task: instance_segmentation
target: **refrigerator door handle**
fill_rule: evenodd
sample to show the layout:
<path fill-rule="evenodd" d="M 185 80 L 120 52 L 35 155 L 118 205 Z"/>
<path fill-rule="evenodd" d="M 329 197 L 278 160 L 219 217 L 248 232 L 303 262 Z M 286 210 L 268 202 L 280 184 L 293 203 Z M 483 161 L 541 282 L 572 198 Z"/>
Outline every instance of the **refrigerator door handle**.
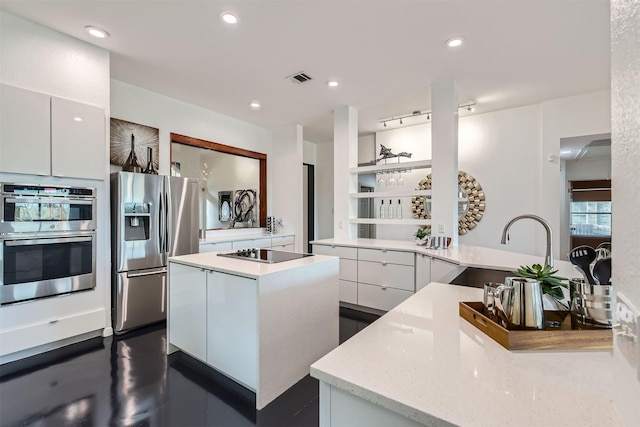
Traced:
<path fill-rule="evenodd" d="M 166 267 L 164 268 L 158 269 L 140 272 L 134 272 L 136 273 L 131 272 L 127 272 L 127 277 L 130 278 L 140 277 L 147 276 L 155 275 L 164 273 L 168 272 Z"/>
<path fill-rule="evenodd" d="M 164 235 L 164 217 L 163 200 L 163 196 L 161 192 L 159 199 L 158 220 L 159 249 L 159 252 L 162 253 L 164 252 L 164 243 L 163 239 Z"/>
<path fill-rule="evenodd" d="M 169 253 L 171 249 L 170 247 L 171 245 L 170 234 L 173 226 L 171 216 L 171 212 L 172 212 L 170 204 L 171 199 L 169 193 L 165 191 L 164 195 L 165 199 L 165 225 L 164 230 L 165 234 L 164 239 L 165 237 L 165 247 L 164 252 Z"/>

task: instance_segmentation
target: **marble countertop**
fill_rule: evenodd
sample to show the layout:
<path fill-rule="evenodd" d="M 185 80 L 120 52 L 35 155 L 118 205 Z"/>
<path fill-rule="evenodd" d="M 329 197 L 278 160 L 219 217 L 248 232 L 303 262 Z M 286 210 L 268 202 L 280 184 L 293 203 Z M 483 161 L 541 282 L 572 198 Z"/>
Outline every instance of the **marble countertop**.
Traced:
<path fill-rule="evenodd" d="M 258 278 L 266 275 L 297 268 L 302 268 L 309 265 L 333 260 L 336 258 L 327 256 L 317 255 L 310 256 L 299 259 L 271 264 L 240 259 L 218 256 L 218 252 L 202 253 L 178 256 L 169 258 L 169 262 L 174 262 L 195 267 L 200 268 L 228 273 L 250 278 Z"/>
<path fill-rule="evenodd" d="M 482 290 L 468 287 L 431 283 L 311 366 L 311 376 L 425 425 L 432 425 L 442 421 L 463 426 L 621 426 L 611 402 L 612 386 L 612 351 L 508 351 L 459 316 L 458 301 L 478 301 L 482 299 Z"/>
<path fill-rule="evenodd" d="M 355 239 L 331 239 L 317 240 L 310 242 L 314 244 L 344 246 L 355 246 L 365 248 L 407 251 L 423 254 L 462 266 L 510 271 L 514 271 L 521 266 L 544 263 L 544 257 L 536 256 L 501 250 L 469 245 L 461 245 L 447 249 L 426 249 L 417 245 L 412 241 L 403 241 L 357 238 Z M 582 277 L 581 273 L 569 261 L 554 260 L 554 268 L 558 270 L 557 275 L 569 278 Z"/>

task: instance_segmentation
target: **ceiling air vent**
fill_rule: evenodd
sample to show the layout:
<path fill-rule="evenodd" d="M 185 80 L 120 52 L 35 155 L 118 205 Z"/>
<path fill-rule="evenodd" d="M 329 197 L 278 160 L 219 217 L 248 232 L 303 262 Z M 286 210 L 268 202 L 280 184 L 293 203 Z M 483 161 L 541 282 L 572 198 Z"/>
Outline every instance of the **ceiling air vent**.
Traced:
<path fill-rule="evenodd" d="M 312 77 L 311 77 L 307 74 L 303 72 L 301 72 L 285 77 L 290 80 L 292 83 L 299 84 L 312 80 Z"/>
<path fill-rule="evenodd" d="M 606 139 L 595 140 L 591 141 L 584 146 L 576 156 L 577 160 L 581 159 L 598 158 L 609 157 L 611 148 L 611 139 L 610 138 Z"/>

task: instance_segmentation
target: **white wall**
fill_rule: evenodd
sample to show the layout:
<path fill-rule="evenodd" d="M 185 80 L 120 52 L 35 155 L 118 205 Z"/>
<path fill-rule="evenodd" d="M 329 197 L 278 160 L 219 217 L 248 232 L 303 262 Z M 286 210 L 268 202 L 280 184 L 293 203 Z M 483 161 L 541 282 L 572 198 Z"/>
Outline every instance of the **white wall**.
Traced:
<path fill-rule="evenodd" d="M 7 84 L 100 107 L 105 110 L 105 125 L 110 112 L 109 52 L 100 48 L 6 13 L 0 11 L 0 55 L 2 62 L 0 69 L 0 82 Z M 3 307 L 0 311 L 0 328 L 4 330 L 47 321 L 51 319 L 99 309 L 105 309 L 104 327 L 111 327 L 110 309 L 110 248 L 109 225 L 109 192 L 108 181 L 96 180 L 53 178 L 4 173 L 0 172 L 0 180 L 5 181 L 87 186 L 96 187 L 98 208 L 97 225 L 97 284 L 95 290 L 56 298 L 43 299 L 34 302 Z M 108 150 L 108 137 L 105 133 L 105 155 Z M 106 164 L 104 170 L 105 180 L 109 177 Z"/>
<path fill-rule="evenodd" d="M 640 39 L 640 3 L 636 1 L 611 1 L 612 77 L 612 188 L 612 198 L 613 212 L 612 220 L 613 266 L 612 282 L 617 292 L 624 295 L 640 311 L 640 243 L 640 229 L 638 225 L 637 216 L 640 209 L 640 167 L 640 73 L 640 51 L 637 44 Z M 614 339 L 614 404 L 625 426 L 640 426 L 640 375 L 637 371 L 640 367 L 632 367 L 621 354 L 617 345 L 619 339 Z M 635 365 L 640 365 L 640 355 L 636 354 Z M 636 337 L 636 349 L 638 345 Z"/>
<path fill-rule="evenodd" d="M 316 235 L 316 240 L 331 238 L 335 235 L 333 234 L 334 214 L 334 175 L 333 152 L 333 143 L 325 143 L 316 145 L 316 181 L 315 179 L 317 224 Z"/>
<path fill-rule="evenodd" d="M 473 175 L 480 183 L 486 194 L 486 211 L 478 226 L 459 239 L 460 244 L 470 244 L 544 256 L 546 238 L 543 227 L 530 220 L 520 221 L 512 226 L 510 233 L 510 243 L 508 247 L 500 244 L 502 229 L 510 219 L 520 214 L 529 213 L 540 215 L 550 223 L 554 232 L 554 257 L 559 258 L 560 215 L 564 207 L 563 179 L 560 173 L 559 152 L 560 138 L 610 132 L 609 91 L 602 91 L 583 95 L 547 101 L 539 104 L 459 118 L 459 169 Z M 376 151 L 382 143 L 394 152 L 405 151 L 413 153 L 411 160 L 431 159 L 430 123 L 376 132 Z M 381 239 L 411 240 L 416 226 L 377 226 L 377 237 Z M 429 169 L 413 171 L 411 176 L 405 176 L 405 187 L 414 189 L 420 178 L 430 173 Z M 403 211 L 410 214 L 410 198 L 402 199 Z M 556 156 L 553 162 L 548 162 L 551 154 Z M 377 207 L 381 200 L 376 200 Z"/>

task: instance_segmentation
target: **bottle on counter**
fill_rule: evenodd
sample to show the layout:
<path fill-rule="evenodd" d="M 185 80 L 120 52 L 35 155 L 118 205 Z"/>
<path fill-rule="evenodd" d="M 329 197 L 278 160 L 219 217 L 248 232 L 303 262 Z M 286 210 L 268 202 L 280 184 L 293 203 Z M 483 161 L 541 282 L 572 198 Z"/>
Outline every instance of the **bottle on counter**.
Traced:
<path fill-rule="evenodd" d="M 398 199 L 398 202 L 396 212 L 396 218 L 398 219 L 402 219 L 402 207 L 400 201 L 400 199 Z"/>
<path fill-rule="evenodd" d="M 394 217 L 394 207 L 392 204 L 392 200 L 389 200 L 388 213 L 388 217 L 389 219 L 393 219 Z"/>
<path fill-rule="evenodd" d="M 382 219 L 386 218 L 385 217 L 385 213 L 384 200 L 382 200 L 381 203 L 379 214 L 379 218 Z"/>

